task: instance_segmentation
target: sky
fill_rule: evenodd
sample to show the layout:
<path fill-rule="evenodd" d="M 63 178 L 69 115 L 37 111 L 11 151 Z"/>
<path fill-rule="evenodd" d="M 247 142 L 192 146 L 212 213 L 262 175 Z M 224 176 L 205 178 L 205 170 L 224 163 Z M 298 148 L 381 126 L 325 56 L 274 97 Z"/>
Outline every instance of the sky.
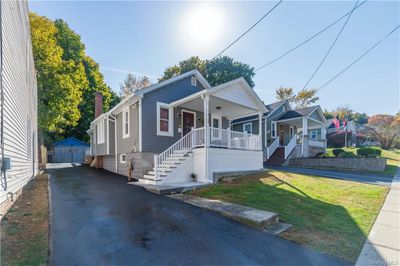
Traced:
<path fill-rule="evenodd" d="M 106 81 L 115 91 L 119 92 L 119 84 L 126 78 L 127 74 L 146 75 L 156 82 L 166 68 L 192 56 L 196 55 L 203 59 L 213 58 L 265 14 L 278 1 L 252 2 L 196 2 L 72 1 L 29 1 L 30 10 L 51 19 L 63 18 L 72 29 L 80 35 L 86 47 L 87 54 L 99 63 Z M 356 1 L 284 1 L 268 16 L 223 54 L 257 68 L 297 45 L 352 9 Z M 318 92 L 319 103 L 323 109 L 332 110 L 341 105 L 346 105 L 358 112 L 365 112 L 370 115 L 378 113 L 395 114 L 400 108 L 400 38 L 399 29 L 365 57 L 334 81 Z M 363 5 L 355 10 L 327 59 L 306 88 L 318 88 L 330 79 L 382 38 L 400 23 L 400 1 L 368 1 Z M 257 72 L 253 79 L 256 85 L 254 89 L 266 104 L 276 101 L 275 90 L 280 87 L 293 87 L 295 91 L 301 90 L 320 62 L 341 28 L 345 20 L 343 20 L 305 45 L 280 60 Z"/>

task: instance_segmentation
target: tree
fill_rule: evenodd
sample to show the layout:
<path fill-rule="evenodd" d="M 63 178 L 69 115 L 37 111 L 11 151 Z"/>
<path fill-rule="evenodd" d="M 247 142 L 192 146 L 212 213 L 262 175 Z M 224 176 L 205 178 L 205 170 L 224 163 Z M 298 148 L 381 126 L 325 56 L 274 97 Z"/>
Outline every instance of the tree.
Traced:
<path fill-rule="evenodd" d="M 142 88 L 147 87 L 151 85 L 149 78 L 146 76 L 140 77 L 142 78 L 138 78 L 133 74 L 128 74 L 127 78 L 125 79 L 123 83 L 120 84 L 120 94 L 123 98 L 129 95 Z"/>
<path fill-rule="evenodd" d="M 379 140 L 380 144 L 383 149 L 390 149 L 398 140 L 400 133 L 400 124 L 398 120 L 395 116 L 378 114 L 378 115 L 371 116 L 368 120 L 368 125 L 369 131 L 372 136 Z"/>
<path fill-rule="evenodd" d="M 44 17 L 39 16 L 30 12 L 29 17 L 31 26 L 32 46 L 37 74 L 38 92 L 38 119 L 40 127 L 49 132 L 61 133 L 63 127 L 71 126 L 75 126 L 80 117 L 80 113 L 78 109 L 78 105 L 82 99 L 82 93 L 81 88 L 87 85 L 87 81 L 85 77 L 82 65 L 76 64 L 72 61 L 68 60 L 63 60 L 63 49 L 58 45 L 56 40 L 57 28 L 52 21 Z"/>
<path fill-rule="evenodd" d="M 206 76 L 205 67 L 206 69 L 206 62 L 198 57 L 199 56 L 193 56 L 185 60 L 181 61 L 176 65 L 166 68 L 164 72 L 162 77 L 158 81 L 163 81 L 179 75 L 193 70 L 196 69 L 204 76 Z"/>
<path fill-rule="evenodd" d="M 198 56 L 194 56 L 180 62 L 176 65 L 166 68 L 162 76 L 159 81 L 167 80 L 173 77 L 190 71 L 196 69 L 207 79 L 211 86 L 216 86 L 223 83 L 227 82 L 240 77 L 244 77 L 248 83 L 252 88 L 255 85 L 252 79 L 255 75 L 254 68 L 246 64 L 242 63 L 238 61 L 234 61 L 234 59 L 227 56 L 220 57 L 210 60 L 201 60 Z"/>
<path fill-rule="evenodd" d="M 85 46 L 81 41 L 81 37 L 76 33 L 63 20 L 58 19 L 54 22 L 45 17 L 30 12 L 31 34 L 35 67 L 37 72 L 38 92 L 39 125 L 43 130 L 45 144 L 49 147 L 54 141 L 71 136 L 87 141 L 89 136 L 86 132 L 90 128 L 90 123 L 94 118 L 94 93 L 99 90 L 103 95 L 103 106 L 105 112 L 120 99 L 112 92 L 110 87 L 105 84 L 104 79 L 99 70 L 98 64 L 85 53 Z"/>
<path fill-rule="evenodd" d="M 243 77 L 252 88 L 256 85 L 252 79 L 255 75 L 254 68 L 246 64 L 236 61 L 232 58 L 227 56 L 222 57 L 218 57 L 214 59 L 206 61 L 206 78 L 208 82 L 209 82 L 211 86 L 216 86 L 221 84 L 238 78 Z"/>
<path fill-rule="evenodd" d="M 289 87 L 286 88 L 281 86 L 281 87 L 276 90 L 276 96 L 278 100 L 287 100 L 292 107 L 296 109 L 300 108 L 304 108 L 309 106 L 319 100 L 319 97 L 316 96 L 318 90 L 314 89 L 304 89 L 295 94 L 293 88 Z"/>
<path fill-rule="evenodd" d="M 324 114 L 327 119 L 335 117 L 338 117 L 339 120 L 343 120 L 346 119 L 350 121 L 354 121 L 357 125 L 363 125 L 367 123 L 368 123 L 368 116 L 366 113 L 362 113 L 356 112 L 347 105 L 341 105 L 334 110 L 330 112 L 326 110 L 325 110 Z"/>

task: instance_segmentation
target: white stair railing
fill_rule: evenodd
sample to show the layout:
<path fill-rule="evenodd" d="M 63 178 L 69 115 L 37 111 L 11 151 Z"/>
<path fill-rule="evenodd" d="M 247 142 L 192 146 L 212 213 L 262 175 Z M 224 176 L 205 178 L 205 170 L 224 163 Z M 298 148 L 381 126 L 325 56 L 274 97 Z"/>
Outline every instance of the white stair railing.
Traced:
<path fill-rule="evenodd" d="M 199 128 L 197 129 L 193 129 L 188 133 L 167 149 L 159 155 L 154 155 L 154 168 L 155 180 L 158 180 L 160 175 L 165 169 L 165 165 L 163 165 L 167 160 L 169 158 L 173 155 L 179 152 L 185 154 L 193 149 L 193 147 L 199 146 L 204 144 L 204 128 Z"/>
<path fill-rule="evenodd" d="M 267 147 L 266 152 L 267 159 L 269 159 L 278 147 L 279 145 L 279 136 L 277 136 L 277 138 L 273 141 L 271 145 Z"/>
<path fill-rule="evenodd" d="M 287 159 L 289 155 L 295 147 L 296 145 L 297 136 L 295 134 L 293 137 L 285 147 L 285 160 Z"/>

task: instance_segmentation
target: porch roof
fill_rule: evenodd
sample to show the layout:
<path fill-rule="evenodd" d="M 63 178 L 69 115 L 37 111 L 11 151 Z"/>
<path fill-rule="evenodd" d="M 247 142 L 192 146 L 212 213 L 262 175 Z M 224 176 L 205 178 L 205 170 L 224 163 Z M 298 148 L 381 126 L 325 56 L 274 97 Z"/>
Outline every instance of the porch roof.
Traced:
<path fill-rule="evenodd" d="M 233 119 L 244 116 L 251 115 L 258 113 L 264 113 L 268 111 L 264 104 L 253 90 L 242 77 L 212 88 L 203 90 L 171 103 L 170 102 L 170 107 L 182 107 L 197 111 L 203 112 L 204 106 L 203 98 L 208 95 L 210 99 L 209 102 L 209 107 L 210 113 L 227 117 L 229 119 Z"/>

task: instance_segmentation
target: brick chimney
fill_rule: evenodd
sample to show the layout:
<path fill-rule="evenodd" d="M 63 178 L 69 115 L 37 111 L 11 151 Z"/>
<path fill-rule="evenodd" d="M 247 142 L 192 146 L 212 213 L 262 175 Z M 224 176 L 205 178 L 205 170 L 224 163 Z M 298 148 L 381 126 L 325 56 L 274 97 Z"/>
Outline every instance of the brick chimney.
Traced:
<path fill-rule="evenodd" d="M 95 119 L 101 115 L 103 111 L 103 96 L 101 92 L 97 91 L 95 93 Z"/>

